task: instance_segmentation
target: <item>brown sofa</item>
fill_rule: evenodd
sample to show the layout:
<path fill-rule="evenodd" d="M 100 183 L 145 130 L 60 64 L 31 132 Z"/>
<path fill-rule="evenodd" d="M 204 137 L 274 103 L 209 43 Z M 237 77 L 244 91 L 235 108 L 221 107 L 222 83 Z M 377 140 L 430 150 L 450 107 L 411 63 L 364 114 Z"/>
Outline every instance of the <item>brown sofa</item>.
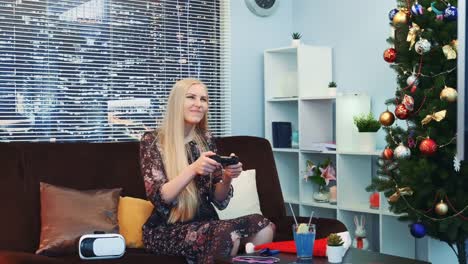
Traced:
<path fill-rule="evenodd" d="M 123 187 L 123 196 L 145 198 L 144 184 L 139 170 L 139 142 L 129 143 L 0 143 L 0 185 L 1 213 L 0 222 L 0 263 L 69 263 L 82 262 L 77 255 L 58 257 L 46 257 L 33 254 L 38 247 L 40 232 L 40 214 L 39 181 L 57 185 L 84 190 L 89 189 Z M 262 212 L 278 226 L 275 240 L 291 240 L 291 225 L 293 221 L 291 217 L 287 217 L 271 147 L 268 141 L 262 138 L 243 136 L 217 138 L 219 154 L 226 155 L 232 152 L 236 153 L 244 165 L 244 169 L 256 169 L 257 185 Z M 186 263 L 182 257 L 156 256 L 143 251 L 129 249 L 122 258 L 117 260 L 99 260 L 92 263 Z M 314 218 L 317 228 L 317 238 L 322 238 L 332 231 L 337 232 L 345 231 L 346 227 L 341 223 L 333 219 Z"/>

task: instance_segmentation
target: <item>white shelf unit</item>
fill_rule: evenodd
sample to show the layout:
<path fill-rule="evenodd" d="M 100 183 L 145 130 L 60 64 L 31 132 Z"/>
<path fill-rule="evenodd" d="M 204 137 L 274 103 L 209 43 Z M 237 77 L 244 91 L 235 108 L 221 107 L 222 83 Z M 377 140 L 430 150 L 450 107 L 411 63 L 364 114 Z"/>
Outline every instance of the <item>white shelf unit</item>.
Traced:
<path fill-rule="evenodd" d="M 313 210 L 315 216 L 337 218 L 345 224 L 353 237 L 355 231 L 354 216 L 364 215 L 366 219 L 366 230 L 371 250 L 404 257 L 415 258 L 415 239 L 409 234 L 408 224 L 397 221 L 397 216 L 388 210 L 388 204 L 383 194 L 380 194 L 380 209 L 372 209 L 368 206 L 371 193 L 366 192 L 365 187 L 369 185 L 375 174 L 376 157 L 381 154 L 381 150 L 362 152 L 359 147 L 359 135 L 353 123 L 353 116 L 370 111 L 370 97 L 364 94 L 351 93 L 334 96 L 328 95 L 328 84 L 332 80 L 332 48 L 302 45 L 297 48 L 291 47 L 267 50 L 264 52 L 265 136 L 273 146 L 272 122 L 277 121 L 291 122 L 292 130 L 299 132 L 299 148 L 273 148 L 281 186 L 285 202 L 292 204 L 296 214 L 309 217 Z M 329 157 L 336 166 L 337 178 L 337 205 L 315 202 L 312 195 L 318 188 L 314 183 L 306 182 L 303 177 L 307 160 L 314 162 L 322 162 Z M 311 143 L 336 141 L 337 150 L 320 152 L 311 150 Z M 289 206 L 285 205 L 289 215 Z"/>

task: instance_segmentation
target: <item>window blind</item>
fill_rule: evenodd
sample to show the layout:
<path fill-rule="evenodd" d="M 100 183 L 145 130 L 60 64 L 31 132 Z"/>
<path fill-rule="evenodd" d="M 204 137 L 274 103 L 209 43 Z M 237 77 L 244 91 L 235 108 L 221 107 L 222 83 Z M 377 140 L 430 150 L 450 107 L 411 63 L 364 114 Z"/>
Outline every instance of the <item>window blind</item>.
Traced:
<path fill-rule="evenodd" d="M 175 81 L 185 77 L 200 78 L 208 87 L 210 106 L 210 129 L 216 136 L 230 135 L 230 74 L 229 8 L 228 0 L 4 0 L 0 1 L 0 141 L 89 141 L 93 142 L 138 140 L 144 130 L 151 130 L 158 126 L 162 120 L 168 95 Z"/>

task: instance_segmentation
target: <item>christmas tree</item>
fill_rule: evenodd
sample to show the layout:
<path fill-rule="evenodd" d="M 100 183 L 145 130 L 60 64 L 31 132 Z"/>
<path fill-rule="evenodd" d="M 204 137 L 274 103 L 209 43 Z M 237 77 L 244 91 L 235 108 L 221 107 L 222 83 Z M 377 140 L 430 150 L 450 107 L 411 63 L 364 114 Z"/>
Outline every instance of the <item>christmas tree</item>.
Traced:
<path fill-rule="evenodd" d="M 399 0 L 395 9 L 389 11 L 390 24 L 394 29 L 394 35 L 387 40 L 393 46 L 384 51 L 384 58 L 397 73 L 397 83 L 395 97 L 386 101 L 388 110 L 382 113 L 379 119 L 385 130 L 387 146 L 378 162 L 378 175 L 367 189 L 368 191 L 377 190 L 383 192 L 389 202 L 391 211 L 400 215 L 399 220 L 411 222 L 409 230 L 414 237 L 419 238 L 427 235 L 445 242 L 450 246 L 457 256 L 459 263 L 466 263 L 465 242 L 468 236 L 468 165 L 464 162 L 460 162 L 456 156 L 457 100 L 457 19 L 458 13 L 456 0 Z"/>

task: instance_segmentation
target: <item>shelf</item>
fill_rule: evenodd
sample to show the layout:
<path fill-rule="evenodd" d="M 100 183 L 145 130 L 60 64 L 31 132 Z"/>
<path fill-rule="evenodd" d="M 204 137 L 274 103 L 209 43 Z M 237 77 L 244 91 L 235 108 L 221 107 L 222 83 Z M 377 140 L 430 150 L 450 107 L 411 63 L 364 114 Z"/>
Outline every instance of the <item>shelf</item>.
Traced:
<path fill-rule="evenodd" d="M 344 155 L 354 155 L 371 156 L 380 156 L 382 152 L 382 150 L 377 150 L 375 151 L 369 152 L 351 151 L 337 151 L 337 154 Z"/>
<path fill-rule="evenodd" d="M 383 215 L 397 217 L 405 215 L 403 214 L 396 214 L 392 212 L 387 209 L 383 209 L 382 211 L 381 209 L 381 214 Z"/>
<path fill-rule="evenodd" d="M 285 152 L 298 153 L 299 151 L 299 149 L 295 148 L 273 148 L 273 152 Z"/>
<path fill-rule="evenodd" d="M 337 209 L 337 204 L 333 205 L 327 202 L 326 203 L 310 202 L 304 202 L 306 201 L 302 202 L 301 201 L 301 205 L 311 206 L 315 207 L 326 208 L 333 209 Z"/>
<path fill-rule="evenodd" d="M 298 100 L 298 98 L 296 97 L 286 97 L 282 98 L 272 98 L 267 100 L 267 102 L 297 102 Z"/>
<path fill-rule="evenodd" d="M 300 152 L 302 153 L 319 154 L 323 154 L 334 155 L 338 153 L 335 151 L 317 151 L 313 150 L 301 149 Z"/>
<path fill-rule="evenodd" d="M 365 190 L 375 176 L 377 169 L 376 161 L 384 150 L 378 149 L 367 151 L 362 147 L 362 137 L 355 127 L 353 120 L 354 116 L 371 111 L 371 98 L 367 94 L 351 92 L 331 95 L 328 84 L 332 79 L 332 49 L 328 47 L 302 45 L 296 48 L 287 47 L 264 51 L 264 76 L 265 138 L 272 142 L 272 122 L 290 122 L 292 131 L 299 133 L 299 145 L 294 148 L 273 148 L 275 162 L 287 213 L 291 216 L 289 202 L 296 216 L 309 217 L 314 211 L 314 217 L 335 218 L 344 223 L 353 238 L 355 231 L 355 217 L 363 217 L 371 251 L 415 258 L 415 240 L 408 231 L 408 223 L 398 221 L 398 215 L 390 211 L 388 202 L 383 193 L 380 193 L 380 209 L 370 209 L 370 193 Z M 335 165 L 337 181 L 337 204 L 320 203 L 313 199 L 314 193 L 318 192 L 319 186 L 309 181 L 305 182 L 303 177 L 308 159 L 315 164 L 322 163 L 329 158 Z M 321 151 L 315 147 L 321 142 L 336 142 L 337 149 Z"/>
<path fill-rule="evenodd" d="M 371 209 L 368 204 L 356 204 L 352 206 L 338 206 L 339 209 L 349 211 L 366 213 L 373 214 L 380 214 L 380 210 L 378 209 Z"/>
<path fill-rule="evenodd" d="M 267 50 L 264 52 L 271 53 L 295 53 L 297 52 L 297 48 L 295 47 L 281 47 L 283 48 L 271 49 Z"/>
<path fill-rule="evenodd" d="M 320 100 L 335 100 L 336 98 L 336 96 L 315 96 L 313 97 L 304 97 L 300 98 L 301 101 L 305 101 Z"/>
<path fill-rule="evenodd" d="M 286 203 L 296 204 L 298 205 L 300 204 L 299 200 L 287 198 L 285 198 L 284 201 Z"/>

